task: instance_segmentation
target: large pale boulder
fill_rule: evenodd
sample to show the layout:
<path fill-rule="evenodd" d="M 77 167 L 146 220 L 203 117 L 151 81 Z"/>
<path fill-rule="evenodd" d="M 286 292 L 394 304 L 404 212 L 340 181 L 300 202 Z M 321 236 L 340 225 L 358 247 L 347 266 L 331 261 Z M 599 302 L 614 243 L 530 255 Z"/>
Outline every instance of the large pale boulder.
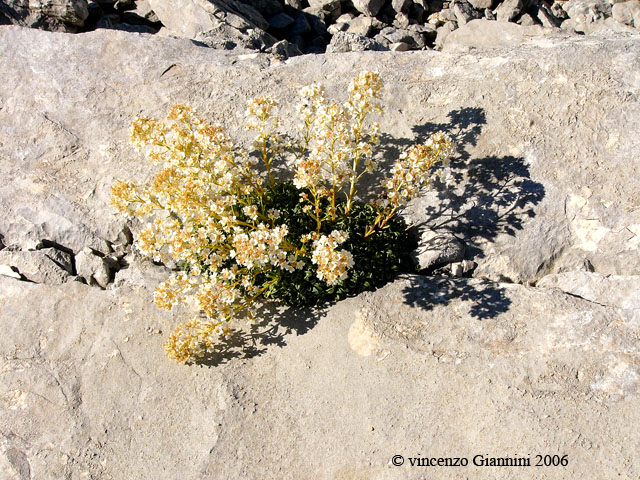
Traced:
<path fill-rule="evenodd" d="M 296 132 L 295 107 L 300 87 L 322 79 L 331 95 L 345 92 L 350 78 L 363 69 L 377 69 L 385 80 L 379 161 L 383 177 L 404 147 L 437 131 L 449 132 L 458 147 L 449 175 L 402 213 L 406 219 L 438 233 L 451 232 L 465 244 L 465 259 L 457 265 L 477 265 L 472 278 L 454 279 L 404 276 L 380 289 L 336 304 L 297 312 L 265 307 L 259 326 L 235 335 L 231 344 L 201 367 L 180 366 L 162 358 L 164 338 L 188 312 L 157 310 L 151 292 L 169 272 L 129 253 L 105 290 L 70 281 L 60 285 L 33 284 L 0 274 L 0 470 L 10 478 L 158 478 L 239 479 L 362 478 L 418 480 L 426 470 L 389 464 L 394 455 L 468 457 L 469 468 L 436 472 L 451 478 L 513 475 L 512 471 L 473 466 L 473 456 L 568 454 L 567 467 L 534 471 L 549 478 L 639 478 L 640 358 L 637 297 L 640 271 L 639 148 L 640 44 L 636 37 L 592 38 L 538 37 L 489 49 L 477 44 L 460 52 L 369 52 L 299 57 L 283 62 L 270 56 L 204 49 L 189 41 L 105 31 L 73 36 L 5 26 L 0 31 L 0 237 L 3 245 L 56 244 L 77 253 L 87 247 L 105 254 L 124 254 L 130 240 L 125 219 L 109 206 L 110 187 L 117 178 L 144 182 L 158 169 L 128 145 L 130 119 L 140 114 L 163 117 L 172 103 L 190 103 L 208 120 L 221 122 L 245 146 L 251 142 L 236 115 L 252 95 L 271 94 L 278 100 L 286 134 Z M 369 178 L 358 192 L 362 198 L 374 198 L 378 178 Z M 577 272 L 586 265 L 596 272 Z"/>
<path fill-rule="evenodd" d="M 196 40 L 213 47 L 229 49 L 237 47 L 262 49 L 270 47 L 275 42 L 275 38 L 265 32 L 269 24 L 259 11 L 250 5 L 240 2 L 228 2 L 224 0 L 149 0 L 149 5 L 165 28 L 160 32 L 165 35 L 174 35 Z"/>

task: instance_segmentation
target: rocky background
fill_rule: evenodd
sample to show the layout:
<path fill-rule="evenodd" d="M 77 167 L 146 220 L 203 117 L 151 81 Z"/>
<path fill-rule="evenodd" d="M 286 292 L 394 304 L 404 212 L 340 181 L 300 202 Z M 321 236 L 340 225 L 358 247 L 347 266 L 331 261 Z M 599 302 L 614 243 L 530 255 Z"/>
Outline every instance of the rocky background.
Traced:
<path fill-rule="evenodd" d="M 611 5 L 592 1 L 534 5 L 399 4 L 325 6 L 191 2 L 83 2 L 2 2 L 3 21 L 78 34 L 56 33 L 16 26 L 0 26 L 0 377 L 0 478 L 15 479 L 229 479 L 614 478 L 636 480 L 640 475 L 640 172 L 640 43 L 633 18 L 635 1 Z M 339 99 L 357 71 L 376 68 L 385 82 L 379 158 L 383 174 L 402 149 L 438 130 L 450 133 L 459 148 L 448 178 L 402 213 L 414 228 L 419 247 L 413 254 L 421 275 L 404 275 L 380 289 L 334 304 L 298 312 L 266 304 L 262 324 L 238 333 L 227 349 L 200 367 L 179 365 L 164 359 L 162 342 L 184 313 L 158 311 L 151 292 L 169 269 L 141 259 L 131 245 L 139 225 L 116 214 L 108 204 L 111 186 L 116 179 L 146 180 L 155 170 L 128 143 L 128 124 L 139 114 L 163 117 L 173 103 L 192 104 L 204 118 L 223 123 L 233 136 L 244 139 L 237 113 L 253 95 L 268 93 L 279 102 L 285 130 L 293 132 L 298 88 L 322 80 L 331 96 Z M 567 454 L 568 466 L 519 468 L 392 466 L 391 457 L 529 457 Z M 341 37 L 349 48 L 404 49 L 410 40 L 382 35 L 386 28 L 422 39 L 441 50 L 304 55 L 284 60 L 291 53 L 337 51 Z M 289 26 L 273 27 L 277 15 L 310 25 L 298 45 Z M 567 14 L 560 27 L 528 25 L 548 16 L 558 19 Z M 464 23 L 464 15 L 493 14 L 500 20 L 476 19 Z M 375 195 L 375 177 L 361 196 Z M 371 21 L 367 34 L 352 30 Z M 621 23 L 620 6 L 632 13 Z M 450 29 L 445 39 L 436 28 Z M 519 13 L 505 14 L 508 5 Z"/>
<path fill-rule="evenodd" d="M 582 34 L 602 32 L 636 32 L 640 25 L 640 1 L 598 0 L 451 0 L 297 0 L 24 0 L 1 0 L 0 5 L 0 22 L 64 32 L 84 32 L 99 29 L 113 29 L 188 38 L 211 47 L 227 49 L 244 48 L 273 53 L 286 57 L 313 53 L 382 50 L 402 51 L 441 48 L 445 39 L 451 32 L 475 19 L 483 19 Z"/>

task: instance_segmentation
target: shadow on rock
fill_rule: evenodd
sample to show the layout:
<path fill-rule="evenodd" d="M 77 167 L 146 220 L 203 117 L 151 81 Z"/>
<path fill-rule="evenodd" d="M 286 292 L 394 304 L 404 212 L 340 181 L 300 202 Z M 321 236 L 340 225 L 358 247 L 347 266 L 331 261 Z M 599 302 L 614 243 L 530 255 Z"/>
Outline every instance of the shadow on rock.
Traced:
<path fill-rule="evenodd" d="M 434 185 L 438 199 L 438 206 L 428 205 L 418 214 L 421 223 L 434 229 L 447 228 L 458 235 L 467 246 L 467 258 L 472 259 L 485 257 L 480 245 L 483 241 L 491 241 L 501 234 L 515 235 L 517 230 L 522 230 L 524 221 L 535 216 L 534 207 L 541 202 L 545 194 L 544 186 L 530 178 L 530 171 L 523 158 L 513 156 L 473 158 L 467 148 L 477 145 L 477 140 L 486 121 L 483 108 L 467 108 L 452 111 L 448 115 L 450 122 L 439 124 L 428 123 L 414 128 L 418 142 L 423 142 L 434 132 L 445 132 L 451 136 L 457 148 L 457 153 L 450 163 L 451 174 L 447 182 L 437 181 Z"/>
<path fill-rule="evenodd" d="M 230 338 L 224 342 L 213 352 L 205 358 L 197 363 L 201 365 L 216 366 L 224 364 L 235 358 L 249 359 L 264 354 L 270 346 L 284 347 L 286 343 L 286 337 L 290 335 L 302 335 L 311 330 L 326 313 L 332 304 L 328 302 L 314 307 L 298 308 L 288 308 L 280 306 L 273 302 L 265 302 L 256 310 L 256 318 L 263 319 L 243 330 L 234 330 Z"/>
<path fill-rule="evenodd" d="M 419 307 L 425 310 L 430 310 L 439 305 L 446 305 L 454 300 L 460 302 L 468 301 L 472 304 L 469 310 L 471 316 L 480 320 L 493 318 L 507 311 L 512 301 L 505 296 L 505 289 L 492 282 L 475 279 L 457 279 L 430 277 L 410 276 L 407 285 L 402 292 L 406 303 L 414 307 Z"/>
<path fill-rule="evenodd" d="M 484 110 L 480 108 L 465 108 L 449 112 L 447 123 L 428 123 L 414 127 L 415 139 L 397 139 L 387 136 L 380 139 L 386 165 L 383 170 L 387 170 L 403 150 L 413 143 L 422 143 L 432 134 L 438 132 L 447 133 L 455 143 L 457 152 L 450 164 L 449 176 L 445 180 L 437 179 L 433 184 L 433 195 L 422 201 L 415 202 L 411 209 L 411 219 L 416 227 L 427 227 L 435 231 L 444 230 L 450 232 L 465 245 L 465 260 L 477 260 L 485 257 L 483 246 L 493 241 L 500 235 L 515 236 L 517 231 L 522 229 L 526 220 L 535 216 L 534 207 L 541 202 L 545 194 L 544 186 L 530 178 L 529 168 L 522 157 L 504 156 L 473 157 L 468 149 L 476 145 L 486 120 Z M 488 318 L 506 310 L 509 304 L 501 289 L 489 283 L 473 284 L 443 281 L 437 286 L 443 291 L 427 295 L 421 301 L 416 300 L 422 290 L 409 289 L 406 293 L 408 302 L 428 308 L 431 302 L 441 303 L 442 299 L 460 298 L 477 302 L 470 313 L 477 318 Z"/>

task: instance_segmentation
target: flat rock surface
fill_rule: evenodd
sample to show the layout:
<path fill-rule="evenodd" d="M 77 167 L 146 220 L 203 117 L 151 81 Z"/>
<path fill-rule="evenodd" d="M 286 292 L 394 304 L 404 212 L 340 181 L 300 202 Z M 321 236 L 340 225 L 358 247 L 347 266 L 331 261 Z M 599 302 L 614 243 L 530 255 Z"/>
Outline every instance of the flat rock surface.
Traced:
<path fill-rule="evenodd" d="M 257 329 L 253 338 L 246 338 L 244 355 L 238 349 L 204 367 L 176 365 L 162 357 L 162 340 L 177 316 L 161 312 L 152 304 L 151 286 L 135 285 L 104 291 L 74 282 L 57 287 L 30 284 L 0 276 L 0 327 L 4 333 L 0 341 L 0 417 L 2 445 L 20 452 L 30 469 L 31 478 L 191 478 L 330 479 L 336 478 L 423 479 L 425 468 L 391 466 L 392 456 L 469 457 L 470 467 L 428 469 L 439 478 L 464 479 L 489 470 L 472 465 L 474 455 L 530 457 L 533 463 L 536 454 L 567 455 L 568 467 L 519 468 L 517 478 L 636 478 L 640 474 L 638 433 L 640 368 L 639 325 L 624 320 L 613 309 L 552 290 L 468 279 L 448 280 L 408 276 L 377 290 L 315 312 L 282 313 Z M 491 478 L 513 479 L 513 468 L 490 468 Z"/>
<path fill-rule="evenodd" d="M 174 103 L 192 104 L 206 119 L 223 123 L 243 142 L 242 121 L 235 116 L 252 96 L 269 93 L 280 103 L 286 132 L 292 132 L 297 89 L 321 79 L 332 97 L 343 96 L 349 81 L 359 70 L 376 68 L 385 80 L 380 162 L 384 172 L 405 146 L 438 130 L 452 134 L 459 149 L 448 178 L 404 212 L 408 220 L 453 232 L 465 245 L 465 258 L 478 264 L 472 279 L 403 276 L 379 290 L 311 311 L 264 310 L 260 326 L 235 335 L 231 347 L 202 366 L 181 366 L 163 358 L 163 340 L 186 313 L 158 311 L 151 292 L 166 270 L 134 259 L 105 290 L 72 281 L 57 286 L 0 278 L 0 477 L 26 479 L 75 478 L 260 479 L 494 479 L 638 478 L 640 474 L 640 329 L 637 297 L 640 268 L 640 175 L 637 155 L 640 145 L 640 42 L 637 37 L 530 39 L 526 45 L 455 53 L 415 52 L 401 54 L 372 52 L 297 57 L 286 62 L 264 55 L 246 55 L 202 48 L 188 41 L 104 30 L 76 36 L 0 26 L 0 242 L 27 250 L 49 242 L 76 254 L 86 248 L 107 254 L 126 223 L 107 203 L 115 179 L 145 180 L 155 171 L 127 142 L 128 125 L 137 114 L 163 117 Z M 567 455 L 567 467 L 474 467 L 475 457 L 526 457 L 535 465 L 537 455 Z M 468 467 L 410 467 L 413 457 L 467 457 Z M 374 178 L 361 196 L 375 195 Z M 393 455 L 403 455 L 406 464 L 394 467 Z"/>

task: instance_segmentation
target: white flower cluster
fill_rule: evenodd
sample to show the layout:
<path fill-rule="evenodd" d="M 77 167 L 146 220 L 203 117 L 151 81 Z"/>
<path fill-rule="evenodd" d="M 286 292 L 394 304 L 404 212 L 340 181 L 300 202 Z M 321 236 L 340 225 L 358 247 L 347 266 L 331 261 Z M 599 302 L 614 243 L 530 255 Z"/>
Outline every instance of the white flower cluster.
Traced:
<path fill-rule="evenodd" d="M 362 174 L 375 168 L 372 156 L 373 147 L 378 141 L 379 128 L 377 124 L 367 125 L 365 119 L 369 113 L 382 110 L 378 100 L 382 85 L 376 72 L 362 72 L 349 85 L 349 98 L 342 104 L 328 101 L 322 86 L 316 83 L 299 90 L 301 100 L 297 108 L 301 119 L 300 130 L 302 139 L 295 172 L 294 183 L 298 189 L 309 189 L 312 194 L 314 207 L 318 202 L 317 197 L 330 196 L 334 208 L 337 195 L 348 182 L 350 187 L 347 193 L 347 202 L 350 203 L 355 195 L 355 184 Z"/>
<path fill-rule="evenodd" d="M 353 267 L 354 263 L 352 255 L 348 250 L 343 249 L 339 251 L 335 248 L 349 238 L 346 232 L 333 230 L 328 236 L 323 235 L 313 242 L 314 249 L 312 255 L 312 262 L 317 265 L 317 277 L 325 282 L 329 285 L 334 285 L 347 278 L 349 269 Z"/>

